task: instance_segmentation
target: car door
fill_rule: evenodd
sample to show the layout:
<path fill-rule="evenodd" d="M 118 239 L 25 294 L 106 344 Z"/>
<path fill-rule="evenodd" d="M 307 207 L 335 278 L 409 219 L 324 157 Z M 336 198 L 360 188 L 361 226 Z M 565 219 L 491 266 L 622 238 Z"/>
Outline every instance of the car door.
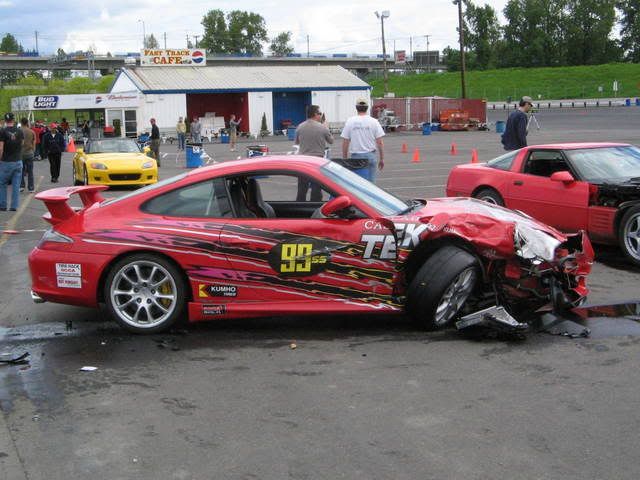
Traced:
<path fill-rule="evenodd" d="M 308 180 L 290 172 L 262 173 L 254 176 L 228 179 L 231 200 L 236 218 L 225 225 L 220 239 L 231 264 L 244 283 L 243 287 L 254 291 L 255 296 L 271 302 L 318 302 L 322 303 L 343 302 L 356 302 L 366 308 L 377 308 L 394 303 L 393 294 L 395 255 L 395 245 L 392 232 L 380 224 L 376 224 L 375 233 L 380 241 L 376 244 L 368 238 L 375 224 L 356 207 L 352 208 L 353 218 L 313 218 L 324 203 L 338 194 L 321 185 L 321 201 L 299 200 L 299 182 Z M 253 194 L 239 192 L 238 184 L 247 184 L 252 180 L 256 183 L 262 201 L 273 210 L 265 217 L 263 208 L 256 216 L 251 208 L 240 204 Z"/>
<path fill-rule="evenodd" d="M 567 232 L 571 232 L 586 228 L 588 216 L 589 185 L 585 182 L 577 181 L 567 183 L 551 180 L 551 175 L 556 172 L 563 171 L 568 171 L 577 178 L 560 150 L 542 149 L 530 149 L 522 164 L 521 172 L 514 172 L 507 188 L 509 201 L 507 205 L 513 209 L 520 210 L 545 223 Z"/>

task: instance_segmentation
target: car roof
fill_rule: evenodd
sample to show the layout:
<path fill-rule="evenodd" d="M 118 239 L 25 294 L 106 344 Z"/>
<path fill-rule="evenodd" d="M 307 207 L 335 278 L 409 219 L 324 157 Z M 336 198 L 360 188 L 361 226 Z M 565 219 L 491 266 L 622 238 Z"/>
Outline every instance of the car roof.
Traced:
<path fill-rule="evenodd" d="M 199 176 L 209 176 L 215 171 L 214 175 L 219 175 L 240 174 L 246 172 L 250 172 L 257 169 L 267 169 L 271 170 L 290 169 L 298 171 L 302 171 L 315 170 L 325 164 L 328 160 L 324 158 L 300 155 L 275 155 L 271 156 L 259 156 L 247 159 L 235 160 L 226 161 L 212 165 L 195 169 L 188 173 L 188 177 Z"/>
<path fill-rule="evenodd" d="M 607 148 L 608 147 L 619 147 L 623 146 L 626 147 L 632 145 L 625 143 L 601 142 L 582 142 L 580 143 L 561 143 L 553 144 L 531 145 L 525 148 L 530 149 L 540 148 L 545 149 L 561 149 L 565 150 L 582 149 Z"/>

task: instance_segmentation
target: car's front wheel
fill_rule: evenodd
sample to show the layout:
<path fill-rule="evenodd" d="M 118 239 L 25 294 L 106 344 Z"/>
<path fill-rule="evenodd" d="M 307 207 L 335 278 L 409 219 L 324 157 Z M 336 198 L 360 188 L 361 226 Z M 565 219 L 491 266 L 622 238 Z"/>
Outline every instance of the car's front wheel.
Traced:
<path fill-rule="evenodd" d="M 82 185 L 82 182 L 78 180 L 77 168 L 76 167 L 75 160 L 72 165 L 73 183 L 73 185 L 77 186 Z"/>
<path fill-rule="evenodd" d="M 640 205 L 638 205 L 628 209 L 623 216 L 619 226 L 618 235 L 618 240 L 621 248 L 625 255 L 636 265 L 640 265 Z"/>
<path fill-rule="evenodd" d="M 118 323 L 127 330 L 136 333 L 154 333 L 169 329 L 181 316 L 185 307 L 186 291 L 185 282 L 179 269 L 165 258 L 152 254 L 136 254 L 124 258 L 114 264 L 106 278 L 104 289 L 104 297 L 108 309 Z"/>
<path fill-rule="evenodd" d="M 478 282 L 480 275 L 479 265 L 475 257 L 463 249 L 453 246 L 447 246 L 438 250 L 427 259 L 409 285 L 407 300 L 407 310 L 415 321 L 420 325 L 431 330 L 445 327 L 450 324 L 473 292 Z"/>
<path fill-rule="evenodd" d="M 83 184 L 85 185 L 89 185 L 89 179 L 88 172 L 86 166 L 84 166 L 83 169 Z"/>
<path fill-rule="evenodd" d="M 486 188 L 477 192 L 473 197 L 499 206 L 504 206 L 505 204 L 503 199 L 501 195 L 495 190 L 491 188 Z"/>

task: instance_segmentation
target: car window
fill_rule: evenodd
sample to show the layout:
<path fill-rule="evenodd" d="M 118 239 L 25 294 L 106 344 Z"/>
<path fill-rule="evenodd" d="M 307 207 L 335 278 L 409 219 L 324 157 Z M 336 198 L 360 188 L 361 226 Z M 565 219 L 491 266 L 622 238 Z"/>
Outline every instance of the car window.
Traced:
<path fill-rule="evenodd" d="M 538 176 L 549 177 L 555 172 L 564 171 L 571 171 L 561 152 L 556 150 L 535 150 L 529 152 L 524 168 L 524 173 Z"/>
<path fill-rule="evenodd" d="M 140 152 L 140 149 L 136 142 L 130 139 L 113 139 L 93 140 L 87 144 L 86 153 L 136 153 Z"/>
<path fill-rule="evenodd" d="M 275 175 L 256 176 L 254 177 L 259 185 L 263 200 L 267 202 L 327 202 L 331 197 L 330 193 L 315 182 L 311 182 L 308 178 L 300 176 L 280 174 Z"/>
<path fill-rule="evenodd" d="M 487 162 L 487 166 L 498 169 L 507 171 L 511 169 L 511 165 L 519 152 L 519 150 L 515 151 L 509 152 L 491 160 Z"/>
<path fill-rule="evenodd" d="M 176 189 L 153 198 L 143 204 L 142 210 L 148 213 L 166 216 L 187 217 L 227 218 L 232 216 L 231 208 L 224 180 L 220 179 L 213 179 Z"/>

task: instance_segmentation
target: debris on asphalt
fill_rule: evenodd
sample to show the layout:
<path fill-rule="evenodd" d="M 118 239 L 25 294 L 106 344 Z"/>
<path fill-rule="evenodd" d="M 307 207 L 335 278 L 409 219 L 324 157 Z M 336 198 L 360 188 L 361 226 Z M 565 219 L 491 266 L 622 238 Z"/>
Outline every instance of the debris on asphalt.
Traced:
<path fill-rule="evenodd" d="M 72 320 L 68 320 L 65 322 L 65 326 L 67 331 L 71 331 L 73 328 L 73 324 Z"/>
<path fill-rule="evenodd" d="M 554 335 L 566 336 L 570 338 L 588 338 L 591 334 L 591 330 L 578 323 L 567 318 L 557 316 L 551 313 L 548 313 L 541 316 L 536 327 L 538 331 L 548 333 Z"/>
<path fill-rule="evenodd" d="M 479 327 L 494 330 L 501 333 L 520 335 L 526 333 L 529 329 L 529 324 L 519 322 L 514 318 L 501 306 L 492 306 L 462 317 L 457 321 L 455 325 L 458 330 L 465 329 L 471 327 Z"/>
<path fill-rule="evenodd" d="M 79 369 L 80 371 L 89 372 L 98 370 L 98 367 L 92 366 L 84 366 Z"/>
<path fill-rule="evenodd" d="M 291 343 L 290 345 L 290 349 L 294 350 L 295 349 L 297 348 L 297 344 L 295 343 Z"/>
<path fill-rule="evenodd" d="M 9 353 L 0 355 L 0 364 L 11 365 L 23 365 L 29 363 L 28 357 L 30 356 L 29 352 L 26 352 L 17 356 L 13 356 Z"/>
<path fill-rule="evenodd" d="M 180 347 L 176 344 L 175 340 L 170 338 L 163 338 L 159 339 L 153 339 L 156 343 L 158 348 L 165 349 L 169 349 L 173 351 L 179 351 Z"/>

